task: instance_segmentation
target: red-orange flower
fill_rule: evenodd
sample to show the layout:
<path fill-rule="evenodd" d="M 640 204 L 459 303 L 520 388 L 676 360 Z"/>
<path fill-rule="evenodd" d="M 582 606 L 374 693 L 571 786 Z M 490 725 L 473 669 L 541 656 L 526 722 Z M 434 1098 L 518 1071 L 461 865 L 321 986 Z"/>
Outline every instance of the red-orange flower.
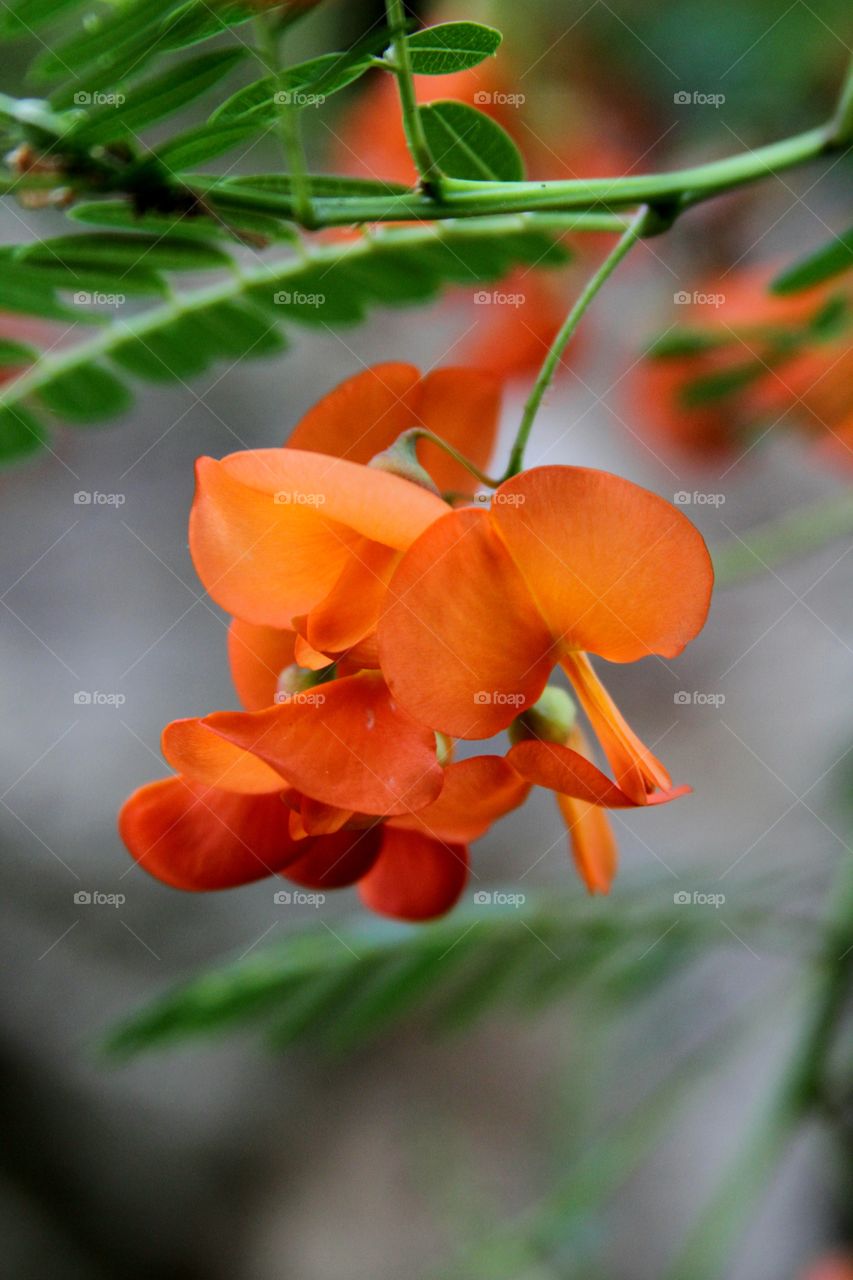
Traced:
<path fill-rule="evenodd" d="M 224 888 L 275 873 L 315 888 L 359 882 L 365 901 L 376 910 L 419 920 L 448 909 L 467 878 L 467 842 L 525 796 L 528 786 L 500 758 L 440 765 L 433 731 L 396 706 L 376 666 L 373 640 L 386 580 L 402 550 L 449 506 L 427 488 L 361 463 L 407 428 L 423 425 L 463 444 L 486 463 L 495 429 L 498 399 L 492 380 L 442 369 L 423 378 L 410 366 L 385 364 L 347 381 L 306 416 L 294 432 L 290 447 L 201 461 L 190 543 L 197 568 L 214 598 L 237 615 L 228 634 L 233 681 L 247 710 L 173 722 L 163 733 L 163 752 L 178 776 L 144 786 L 125 804 L 120 821 L 122 837 L 143 866 L 166 883 L 185 889 Z M 467 473 L 429 442 L 424 442 L 422 461 L 439 483 L 464 484 Z M 313 666 L 335 676 L 313 687 L 305 669 Z"/>
<path fill-rule="evenodd" d="M 538 699 L 554 666 L 560 664 L 567 674 L 613 768 L 615 784 L 571 746 L 528 740 L 513 747 L 507 758 L 524 778 L 589 804 L 612 807 L 655 803 L 678 795 L 664 767 L 630 729 L 596 675 L 586 651 L 621 664 L 652 654 L 674 658 L 705 624 L 713 576 L 708 550 L 693 525 L 667 502 L 629 482 L 606 473 L 571 467 L 541 467 L 515 477 L 496 489 L 491 510 L 459 509 L 432 523 L 405 554 L 391 579 L 379 633 L 380 664 L 394 696 L 417 720 L 459 738 L 486 738 L 501 730 Z"/>

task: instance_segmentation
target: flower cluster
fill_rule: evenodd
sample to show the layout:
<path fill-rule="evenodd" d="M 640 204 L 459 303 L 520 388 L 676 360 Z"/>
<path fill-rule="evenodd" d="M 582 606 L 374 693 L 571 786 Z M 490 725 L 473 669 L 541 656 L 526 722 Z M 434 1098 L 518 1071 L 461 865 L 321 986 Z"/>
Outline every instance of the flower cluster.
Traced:
<path fill-rule="evenodd" d="M 500 400 L 497 381 L 481 371 L 442 368 L 423 377 L 408 364 L 382 364 L 342 384 L 302 419 L 286 446 L 199 459 L 189 543 L 196 570 L 211 597 L 234 617 L 228 638 L 231 670 L 244 710 L 175 721 L 163 733 L 163 752 L 177 775 L 140 788 L 123 807 L 119 828 L 131 852 L 150 873 L 179 889 L 222 889 L 274 874 L 315 889 L 357 884 L 366 906 L 405 919 L 426 919 L 448 910 L 468 878 L 469 845 L 540 785 L 556 793 L 580 874 L 591 892 L 607 892 L 616 869 L 616 848 L 604 810 L 665 802 L 684 792 L 626 723 L 594 671 L 589 652 L 622 664 L 654 653 L 672 658 L 701 630 L 709 605 L 713 570 L 702 538 L 684 515 L 662 499 L 614 475 L 571 466 L 537 467 L 498 484 L 488 505 L 469 498 L 472 476 L 460 460 L 425 438 L 408 464 L 392 445 L 413 427 L 431 431 L 484 468 L 494 443 Z M 562 667 L 613 771 L 612 780 L 594 764 L 567 692 L 547 685 L 554 667 Z M 456 759 L 456 740 L 489 740 L 509 729 L 509 750 Z"/>

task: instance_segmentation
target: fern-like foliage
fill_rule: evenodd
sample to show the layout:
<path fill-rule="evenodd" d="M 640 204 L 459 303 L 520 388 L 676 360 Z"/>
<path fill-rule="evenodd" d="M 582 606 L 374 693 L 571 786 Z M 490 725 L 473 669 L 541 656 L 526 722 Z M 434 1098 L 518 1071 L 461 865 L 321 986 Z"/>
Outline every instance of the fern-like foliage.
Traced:
<path fill-rule="evenodd" d="M 216 227 L 186 224 L 192 234 L 128 233 L 117 231 L 66 237 L 6 251 L 0 282 L 0 307 L 58 320 L 79 321 L 81 312 L 95 325 L 92 336 L 37 359 L 37 353 L 19 347 L 0 351 L 0 361 L 14 366 L 32 360 L 32 368 L 7 386 L 0 398 L 0 457 L 8 458 L 37 449 L 46 436 L 51 416 L 75 423 L 110 419 L 129 407 L 135 381 L 186 382 L 219 360 L 235 360 L 282 351 L 286 324 L 333 328 L 359 323 L 373 307 L 404 305 L 431 299 L 446 285 L 496 280 L 517 263 L 557 263 L 565 260 L 566 252 L 522 218 L 387 231 L 244 268 L 215 241 Z M 88 307 L 88 299 L 123 300 L 123 295 L 160 296 L 158 302 L 125 319 Z M 188 291 L 172 291 L 172 273 L 218 271 L 228 272 L 214 283 Z M 130 216 L 123 205 L 111 204 L 80 212 L 120 224 Z M 239 204 L 248 187 L 233 183 L 234 201 Z M 74 310 L 60 296 L 70 290 L 78 299 Z M 229 207 L 227 190 L 221 207 Z"/>
<path fill-rule="evenodd" d="M 287 940 L 194 979 L 128 1019 L 110 1034 L 107 1047 L 114 1054 L 127 1055 L 193 1037 L 222 1033 L 244 1024 L 261 1025 L 278 1048 L 309 1041 L 340 1052 L 380 1033 L 399 1020 L 419 1012 L 438 1028 L 461 1028 L 500 1004 L 533 1012 L 590 985 L 599 999 L 634 1000 L 713 945 L 738 945 L 736 934 L 767 930 L 771 917 L 753 905 L 730 917 L 724 929 L 715 913 L 676 911 L 670 882 L 626 889 L 626 901 L 618 909 L 610 902 L 603 908 L 578 895 L 552 895 L 518 904 L 516 895 L 487 894 L 432 926 L 403 926 L 375 920 L 294 929 Z"/>

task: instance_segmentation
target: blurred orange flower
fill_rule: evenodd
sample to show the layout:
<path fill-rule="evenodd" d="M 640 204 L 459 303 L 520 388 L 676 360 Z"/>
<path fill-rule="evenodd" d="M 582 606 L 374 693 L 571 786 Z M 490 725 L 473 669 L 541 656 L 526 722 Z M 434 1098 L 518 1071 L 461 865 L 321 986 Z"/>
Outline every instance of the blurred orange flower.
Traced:
<path fill-rule="evenodd" d="M 664 348 L 638 364 L 630 382 L 632 405 L 643 408 L 642 419 L 651 436 L 672 449 L 702 457 L 722 456 L 784 422 L 819 440 L 822 448 L 848 463 L 853 462 L 853 359 L 849 326 L 853 295 L 836 281 L 785 297 L 767 292 L 776 268 L 747 269 L 704 285 L 684 308 L 684 344 L 676 330 L 674 351 Z"/>

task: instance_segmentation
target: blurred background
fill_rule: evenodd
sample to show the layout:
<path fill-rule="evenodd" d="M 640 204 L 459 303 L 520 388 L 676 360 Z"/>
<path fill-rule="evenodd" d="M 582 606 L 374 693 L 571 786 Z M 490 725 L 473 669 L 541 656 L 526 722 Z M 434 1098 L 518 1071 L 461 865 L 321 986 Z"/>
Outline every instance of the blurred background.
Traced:
<path fill-rule="evenodd" d="M 463 1036 L 438 1038 L 415 1024 L 342 1061 L 306 1051 L 276 1057 L 247 1036 L 111 1065 L 97 1055 L 98 1040 L 117 1018 L 205 965 L 268 945 L 314 913 L 274 904 L 272 881 L 216 896 L 178 895 L 132 865 L 115 832 L 115 813 L 131 789 L 166 772 L 157 744 L 166 721 L 236 705 L 228 677 L 223 616 L 201 594 L 186 547 L 195 457 L 281 443 L 304 411 L 337 382 L 379 359 L 410 360 L 425 368 L 473 359 L 509 368 L 502 447 L 512 438 L 542 343 L 536 273 L 520 272 L 513 287 L 537 300 L 523 320 L 458 293 L 424 310 L 377 314 L 363 329 L 294 331 L 284 356 L 220 369 L 192 387 L 146 388 L 133 412 L 107 429 L 62 430 L 36 460 L 0 475 L 5 535 L 0 545 L 3 675 L 2 859 L 4 983 L 0 1013 L 3 1143 L 0 1190 L 6 1274 L 20 1279 L 395 1280 L 402 1276 L 479 1276 L 453 1257 L 549 1190 L 597 1125 L 652 1083 L 665 1061 L 748 997 L 765 1013 L 741 1048 L 711 1070 L 659 1149 L 586 1227 L 587 1275 L 657 1278 L 759 1109 L 791 1038 L 793 1014 L 777 993 L 788 983 L 788 948 L 726 924 L 743 885 L 766 873 L 793 944 L 851 839 L 853 560 L 839 542 L 718 594 L 706 630 L 681 659 L 607 670 L 607 682 L 626 717 L 695 793 L 672 807 L 616 819 L 626 877 L 589 912 L 617 911 L 635 872 L 661 874 L 662 902 L 678 928 L 677 892 L 725 893 L 718 917 L 725 944 L 636 1009 L 630 999 L 601 1015 L 571 999 L 533 1020 L 495 1017 Z M 817 124 L 829 114 L 850 48 L 849 10 L 844 0 L 726 5 L 640 0 L 459 0 L 451 7 L 410 6 L 424 17 L 473 17 L 502 27 L 507 38 L 484 91 L 521 94 L 501 115 L 539 177 L 653 171 L 726 155 Z M 694 211 L 670 235 L 640 245 L 592 310 L 541 415 L 528 459 L 610 468 L 668 497 L 689 495 L 688 511 L 714 546 L 764 520 L 850 483 L 799 434 L 781 429 L 720 461 L 666 448 L 648 423 L 654 413 L 632 373 L 645 343 L 673 322 L 675 297 L 758 264 L 785 264 L 849 222 L 850 162 L 846 160 L 811 165 Z M 807 1133 L 771 1182 L 729 1274 L 737 1280 L 795 1278 L 842 1244 L 845 1224 L 824 1135 Z M 573 884 L 556 808 L 541 794 L 475 847 L 480 881 L 534 890 Z M 316 169 L 398 176 L 382 166 L 401 163 L 370 78 L 310 117 L 309 142 Z M 351 43 L 382 16 L 379 3 L 329 0 L 293 31 L 292 60 Z M 62 233 L 62 218 L 5 203 L 0 214 L 4 242 Z M 570 1275 L 576 1246 L 493 1273 L 535 1280 Z M 603 251 L 594 236 L 549 296 L 562 305 Z M 19 93 L 34 45 L 4 49 L 4 92 Z M 266 141 L 232 171 L 265 172 L 278 162 Z M 330 926 L 359 907 L 345 892 L 321 908 Z M 79 901 L 78 894 L 122 895 L 120 905 Z"/>

